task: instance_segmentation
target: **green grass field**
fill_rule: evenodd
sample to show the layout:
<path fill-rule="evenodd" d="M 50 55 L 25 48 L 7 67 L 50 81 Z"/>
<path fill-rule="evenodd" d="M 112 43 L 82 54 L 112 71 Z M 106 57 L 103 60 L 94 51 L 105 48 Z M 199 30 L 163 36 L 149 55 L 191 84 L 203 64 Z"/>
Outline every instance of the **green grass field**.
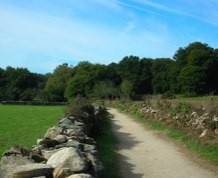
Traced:
<path fill-rule="evenodd" d="M 9 148 L 15 144 L 22 145 L 26 147 L 30 147 L 36 143 L 36 139 L 43 137 L 47 129 L 52 126 L 56 124 L 58 120 L 64 116 L 65 106 L 24 106 L 4 105 L 0 105 L 0 158 L 2 153 Z"/>

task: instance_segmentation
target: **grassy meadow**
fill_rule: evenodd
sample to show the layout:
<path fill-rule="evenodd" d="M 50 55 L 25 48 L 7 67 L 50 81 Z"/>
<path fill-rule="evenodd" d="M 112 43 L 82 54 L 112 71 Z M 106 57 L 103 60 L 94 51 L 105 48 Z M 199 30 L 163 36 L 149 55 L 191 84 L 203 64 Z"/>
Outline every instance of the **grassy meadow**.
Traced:
<path fill-rule="evenodd" d="M 36 143 L 36 139 L 42 138 L 48 128 L 56 124 L 59 119 L 64 116 L 65 106 L 33 106 L 11 105 L 0 105 L 0 157 L 5 150 L 16 144 L 22 145 L 26 147 L 30 147 Z"/>

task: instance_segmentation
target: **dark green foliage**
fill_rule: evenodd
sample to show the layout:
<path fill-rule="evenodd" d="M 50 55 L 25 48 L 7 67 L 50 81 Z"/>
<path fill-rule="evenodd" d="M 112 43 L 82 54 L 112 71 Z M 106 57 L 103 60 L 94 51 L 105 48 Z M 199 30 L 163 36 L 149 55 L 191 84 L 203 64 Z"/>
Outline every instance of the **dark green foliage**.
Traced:
<path fill-rule="evenodd" d="M 191 65 L 184 67 L 181 72 L 179 77 L 180 87 L 181 85 L 181 90 L 182 92 L 187 94 L 190 95 L 190 94 L 194 96 L 195 95 L 199 95 L 204 93 L 205 83 L 205 71 L 200 67 L 195 66 Z"/>
<path fill-rule="evenodd" d="M 16 68 L 8 67 L 4 70 L 0 68 L 0 100 L 27 100 L 31 101 L 36 98 L 38 94 L 44 87 L 46 82 L 46 78 L 42 75 L 29 72 L 26 68 Z"/>
<path fill-rule="evenodd" d="M 121 85 L 121 90 L 123 97 L 129 99 L 133 91 L 133 83 L 132 82 L 128 80 L 124 80 Z"/>
<path fill-rule="evenodd" d="M 114 99 L 119 98 L 120 93 L 118 88 L 114 86 L 115 85 L 111 82 L 113 81 L 102 81 L 96 84 L 95 85 L 93 92 L 93 96 L 97 98 L 104 99 Z"/>
<path fill-rule="evenodd" d="M 206 44 L 205 44 L 198 42 L 197 42 L 189 44 L 186 48 L 179 49 L 174 57 L 176 61 L 177 66 L 179 67 L 180 73 L 178 76 L 178 85 L 181 86 L 181 90 L 178 92 L 182 92 L 188 95 L 200 95 L 212 92 L 217 93 L 218 80 L 217 78 L 218 74 L 217 70 L 218 66 L 218 58 L 217 51 Z"/>
<path fill-rule="evenodd" d="M 65 92 L 67 85 L 68 82 L 70 78 L 74 75 L 74 71 L 73 68 L 69 67 L 68 64 L 62 64 L 64 65 L 60 65 L 55 69 L 53 74 L 49 76 L 47 83 L 46 82 L 45 93 L 43 94 L 47 94 L 47 99 L 50 101 L 66 101 Z"/>
<path fill-rule="evenodd" d="M 172 66 L 173 61 L 169 59 L 164 59 L 164 58 L 162 59 L 158 59 L 154 60 L 152 67 L 152 73 L 153 77 L 152 84 L 154 93 L 158 94 L 168 92 L 166 91 L 170 90 L 170 83 L 168 79 L 168 72 L 170 68 L 171 64 Z"/>
<path fill-rule="evenodd" d="M 139 76 L 140 82 L 138 85 L 138 88 L 139 94 L 151 94 L 153 90 L 152 85 L 152 70 L 153 60 L 151 59 L 143 58 L 142 60 L 141 58 L 140 64 L 141 68 L 141 72 Z"/>
<path fill-rule="evenodd" d="M 206 44 L 199 42 L 195 42 L 188 45 L 187 47 L 179 48 L 174 55 L 173 60 L 169 58 L 160 58 L 156 59 L 144 58 L 140 59 L 138 56 L 126 56 L 118 63 L 112 63 L 108 65 L 94 64 L 84 61 L 75 66 L 68 66 L 68 64 L 59 65 L 52 74 L 44 75 L 35 74 L 30 72 L 26 69 L 20 68 L 15 69 L 11 67 L 8 67 L 4 70 L 0 68 L 0 100 L 33 100 L 56 101 L 60 102 L 64 101 L 68 101 L 78 96 L 90 98 L 111 99 L 116 99 L 122 97 L 132 99 L 142 99 L 149 94 L 163 94 L 167 92 L 178 94 L 183 94 L 187 96 L 195 96 L 213 94 L 218 94 L 218 49 L 215 49 Z"/>
<path fill-rule="evenodd" d="M 172 91 L 169 91 L 165 92 L 165 93 L 161 95 L 161 99 L 175 99 L 176 98 L 174 94 L 175 93 L 170 92 Z"/>
<path fill-rule="evenodd" d="M 71 100 L 67 110 L 66 113 L 67 116 L 72 116 L 84 123 L 85 123 L 86 131 L 87 135 L 92 137 L 96 137 L 100 135 L 101 133 L 101 125 L 102 119 L 107 118 L 105 117 L 109 114 L 108 113 L 105 108 L 102 107 L 97 105 L 93 105 L 90 100 L 88 100 L 85 98 L 79 97 L 74 98 L 76 99 Z"/>
<path fill-rule="evenodd" d="M 107 77 L 106 76 L 106 66 L 98 64 L 92 64 L 88 62 L 84 61 L 86 62 L 80 62 L 75 68 L 76 73 L 69 81 L 65 91 L 65 95 L 68 99 L 69 100 L 77 96 L 88 97 L 90 97 L 90 95 L 93 95 L 94 86 L 101 81 L 105 81 Z"/>

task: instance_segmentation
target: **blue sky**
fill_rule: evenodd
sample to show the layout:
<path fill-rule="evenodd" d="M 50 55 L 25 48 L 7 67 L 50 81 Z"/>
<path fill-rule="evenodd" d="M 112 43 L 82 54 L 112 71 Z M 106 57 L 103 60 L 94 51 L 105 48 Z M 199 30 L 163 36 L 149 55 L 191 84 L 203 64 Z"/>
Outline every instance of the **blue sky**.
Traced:
<path fill-rule="evenodd" d="M 86 60 L 95 63 L 107 64 L 120 61 L 124 56 L 131 55 L 156 58 L 161 57 L 172 57 L 178 48 L 187 46 L 190 42 L 200 41 L 208 44 L 214 48 L 218 48 L 218 0 L 178 0 L 174 1 L 170 0 L 0 0 L 0 67 L 5 68 L 6 66 L 21 67 L 25 67 L 34 72 L 43 73 L 52 72 L 57 65 L 64 63 L 75 65 L 80 61 Z"/>

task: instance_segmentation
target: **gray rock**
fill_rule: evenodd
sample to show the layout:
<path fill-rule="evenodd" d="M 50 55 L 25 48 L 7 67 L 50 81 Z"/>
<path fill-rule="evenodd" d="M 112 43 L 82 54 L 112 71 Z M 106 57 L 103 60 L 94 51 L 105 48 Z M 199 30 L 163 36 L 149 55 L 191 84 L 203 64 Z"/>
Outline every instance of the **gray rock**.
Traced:
<path fill-rule="evenodd" d="M 58 122 L 58 125 L 64 124 L 65 125 L 72 125 L 73 123 L 73 121 L 67 118 L 64 118 Z"/>
<path fill-rule="evenodd" d="M 84 135 L 85 134 L 84 131 L 84 127 L 80 126 L 69 126 L 67 130 L 67 135 L 70 136 L 75 136 Z"/>
<path fill-rule="evenodd" d="M 40 142 L 40 144 L 42 147 L 43 148 L 49 148 L 54 147 L 59 144 L 61 144 L 56 140 L 55 140 L 48 138 L 46 138 Z"/>
<path fill-rule="evenodd" d="M 94 145 L 87 144 L 83 144 L 84 146 L 84 152 L 93 152 L 91 151 L 96 150 L 96 146 Z"/>
<path fill-rule="evenodd" d="M 75 126 L 85 126 L 85 124 L 81 122 L 75 120 L 74 123 Z"/>
<path fill-rule="evenodd" d="M 69 176 L 75 173 L 68 168 L 64 168 L 58 167 L 54 170 L 53 175 L 53 177 L 56 178 L 64 178 Z"/>
<path fill-rule="evenodd" d="M 13 154 L 9 156 L 3 156 L 1 160 L 1 165 L 7 165 L 5 164 L 12 165 L 12 164 L 19 165 L 24 165 L 34 163 L 34 162 L 33 160 L 26 157 L 23 157 L 23 156 L 19 154 L 15 155 L 17 154 Z"/>
<path fill-rule="evenodd" d="M 5 178 L 6 177 L 5 172 L 0 166 L 0 178 Z"/>
<path fill-rule="evenodd" d="M 87 155 L 88 161 L 89 159 L 91 163 L 95 173 L 98 174 L 98 173 L 103 171 L 104 168 L 102 164 L 99 160 L 98 158 L 97 160 L 97 157 L 89 153 Z"/>
<path fill-rule="evenodd" d="M 73 147 L 81 149 L 82 145 L 80 142 L 72 140 L 72 141 L 67 142 L 67 147 Z"/>
<path fill-rule="evenodd" d="M 36 145 L 40 145 L 40 142 L 44 140 L 42 139 L 37 139 L 36 143 L 38 144 Z"/>
<path fill-rule="evenodd" d="M 41 150 L 43 157 L 48 160 L 51 156 L 61 150 L 63 149 L 61 147 L 60 149 L 56 149 L 48 150 L 45 149 Z"/>
<path fill-rule="evenodd" d="M 87 162 L 85 158 L 78 149 L 71 147 L 69 148 L 65 148 L 60 151 L 59 151 L 51 156 L 47 162 L 47 163 L 55 168 L 59 167 L 64 168 L 68 168 L 75 172 L 81 172 L 86 170 L 87 168 Z"/>
<path fill-rule="evenodd" d="M 66 178 L 94 178 L 89 174 L 76 174 L 72 175 Z"/>
<path fill-rule="evenodd" d="M 67 142 L 67 136 L 65 135 L 59 135 L 55 137 L 54 140 L 56 140 L 60 143 L 64 143 Z"/>
<path fill-rule="evenodd" d="M 200 138 L 204 137 L 206 135 L 208 130 L 207 129 L 203 131 L 199 137 Z"/>
<path fill-rule="evenodd" d="M 54 169 L 49 165 L 43 164 L 28 164 L 30 165 L 25 165 L 19 166 L 15 169 L 13 174 L 14 178 L 27 178 L 43 176 L 50 177 L 48 176 L 52 177 L 52 173 Z"/>
<path fill-rule="evenodd" d="M 52 140 L 62 132 L 62 128 L 58 127 L 51 127 L 53 128 L 49 128 L 44 136 L 44 138 L 47 138 L 52 139 Z"/>

